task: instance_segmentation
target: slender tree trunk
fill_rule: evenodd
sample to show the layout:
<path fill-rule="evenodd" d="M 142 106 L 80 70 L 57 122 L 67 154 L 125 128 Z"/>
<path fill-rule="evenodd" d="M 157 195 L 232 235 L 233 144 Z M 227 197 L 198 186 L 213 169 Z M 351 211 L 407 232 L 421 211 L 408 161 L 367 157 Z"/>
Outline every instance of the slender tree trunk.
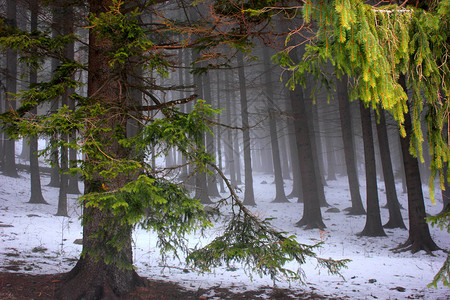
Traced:
<path fill-rule="evenodd" d="M 210 168 L 214 175 L 207 176 L 207 180 L 208 194 L 211 197 L 221 197 L 221 196 L 218 190 L 217 184 L 217 180 L 215 172 Z M 203 76 L 203 87 L 204 93 L 203 95 L 206 103 L 211 105 L 212 103 L 211 83 L 210 78 L 211 74 L 209 73 Z M 208 153 L 215 156 L 215 148 L 214 137 L 210 133 L 206 133 L 206 144 Z"/>
<path fill-rule="evenodd" d="M 410 145 L 410 138 L 412 131 L 412 123 L 410 113 L 409 112 L 405 113 L 405 119 L 404 124 L 406 132 L 406 137 L 401 139 L 401 144 L 404 166 L 406 180 L 408 200 L 409 228 L 409 236 L 406 242 L 400 245 L 396 250 L 399 251 L 407 251 L 411 250 L 414 253 L 423 250 L 430 252 L 440 249 L 431 238 L 428 225 L 425 219 L 426 215 L 422 189 L 422 185 L 417 158 L 412 155 L 409 151 Z M 405 75 L 401 75 L 399 79 L 400 84 L 406 92 L 407 91 Z"/>
<path fill-rule="evenodd" d="M 234 147 L 233 142 L 234 144 L 233 134 L 231 129 L 226 129 L 227 138 L 224 142 L 227 148 L 227 164 L 229 169 L 230 177 L 230 181 L 232 185 L 236 186 L 238 183 L 236 178 L 236 174 L 234 152 Z M 225 95 L 226 107 L 226 121 L 229 126 L 232 126 L 231 113 L 232 115 L 231 102 L 231 91 L 230 76 L 229 72 L 225 72 L 225 85 L 226 91 Z"/>
<path fill-rule="evenodd" d="M 366 175 L 366 196 L 367 210 L 366 223 L 364 229 L 359 235 L 362 236 L 369 236 L 373 237 L 378 236 L 386 236 L 381 221 L 378 193 L 376 170 L 375 155 L 373 139 L 371 116 L 370 108 L 364 108 L 364 103 L 360 100 L 360 106 L 362 129 L 364 149 L 364 155 Z"/>
<path fill-rule="evenodd" d="M 379 148 L 385 186 L 387 204 L 389 211 L 389 221 L 383 226 L 386 228 L 401 228 L 406 229 L 401 213 L 400 209 L 400 205 L 397 196 L 393 171 L 391 160 L 391 157 L 387 132 L 385 116 L 384 111 L 380 109 L 379 114 L 379 122 L 377 122 L 377 131 Z"/>
<path fill-rule="evenodd" d="M 30 137 L 29 141 L 30 145 L 29 148 L 30 166 L 31 188 L 31 193 L 29 203 L 38 204 L 48 204 L 42 195 L 40 175 L 38 158 L 37 154 L 38 150 L 38 137 Z M 37 30 L 38 20 L 38 4 L 37 0 L 32 0 L 30 3 L 31 23 L 30 26 L 31 31 Z M 30 86 L 37 83 L 37 72 L 33 69 L 30 73 Z M 37 108 L 35 108 L 29 113 L 33 114 L 37 114 Z"/>
<path fill-rule="evenodd" d="M 284 189 L 284 185 L 281 164 L 280 156 L 280 152 L 277 127 L 275 116 L 275 110 L 273 109 L 274 103 L 274 96 L 272 82 L 270 60 L 268 47 L 263 46 L 264 74 L 264 86 L 265 92 L 267 99 L 267 109 L 269 116 L 270 138 L 271 142 L 272 154 L 273 167 L 275 179 L 276 193 L 275 199 L 272 201 L 277 203 L 285 202 L 289 202 L 286 197 Z"/>
<path fill-rule="evenodd" d="M 67 147 L 61 145 L 60 150 L 61 157 L 60 158 L 60 168 L 61 172 L 60 179 L 60 183 L 58 201 L 57 211 L 56 216 L 68 216 L 67 207 L 67 199 L 68 187 L 69 175 L 67 174 L 68 168 L 68 151 Z M 63 141 L 67 143 L 68 139 L 67 135 L 62 135 L 60 138 Z M 63 100 L 63 104 L 65 104 L 66 100 Z"/>
<path fill-rule="evenodd" d="M 305 97 L 305 106 L 306 112 L 305 117 L 307 120 L 310 131 L 308 132 L 311 134 L 310 139 L 312 149 L 311 158 L 312 158 L 315 172 L 314 171 L 316 178 L 317 190 L 319 198 L 320 207 L 326 207 L 330 205 L 326 202 L 324 190 L 323 177 L 321 173 L 320 161 L 321 159 L 321 152 L 322 152 L 318 146 L 318 139 L 316 138 L 314 122 L 314 113 L 313 100 L 309 97 Z M 310 91 L 304 91 L 308 93 Z"/>
<path fill-rule="evenodd" d="M 5 111 L 14 110 L 16 109 L 16 103 L 12 95 L 16 93 L 17 89 L 17 51 L 9 48 L 6 51 L 6 100 Z M 4 154 L 3 175 L 14 177 L 19 177 L 17 173 L 15 151 L 15 140 L 11 139 L 5 134 L 4 147 Z M 11 27 L 16 27 L 16 21 L 17 4 L 15 0 L 7 0 L 7 21 Z"/>
<path fill-rule="evenodd" d="M 354 145 L 352 133 L 351 115 L 350 112 L 348 90 L 348 78 L 346 75 L 342 75 L 341 79 L 338 79 L 336 85 L 340 116 L 342 135 L 343 143 L 344 147 L 345 161 L 346 166 L 352 205 L 351 209 L 349 209 L 349 214 L 356 215 L 360 215 L 365 213 L 360 194 L 359 187 L 359 183 L 356 165 L 356 158 L 354 149 Z"/>
<path fill-rule="evenodd" d="M 310 139 L 310 134 L 308 124 L 306 117 L 306 112 L 302 89 L 298 86 L 291 94 L 291 104 L 293 109 L 296 140 L 299 157 L 299 161 L 301 173 L 304 209 L 303 210 L 303 218 L 295 225 L 300 226 L 304 226 L 308 229 L 313 228 L 325 229 L 320 209 L 320 202 L 317 187 L 315 171 L 312 156 L 312 147 Z"/>
<path fill-rule="evenodd" d="M 336 154 L 333 135 L 334 133 L 333 119 L 332 119 L 335 115 L 335 107 L 330 104 L 327 104 L 325 109 L 326 113 L 324 124 L 326 136 L 325 137 L 325 144 L 327 159 L 327 179 L 332 181 L 336 180 Z"/>
<path fill-rule="evenodd" d="M 58 147 L 53 147 L 50 155 L 50 159 L 52 166 L 50 177 L 50 181 L 47 186 L 54 187 L 60 187 L 60 175 L 59 156 Z M 53 24 L 52 37 L 56 37 L 63 32 L 61 28 L 63 23 L 62 18 L 62 11 L 57 7 L 52 8 L 53 16 Z M 51 113 L 56 113 L 59 107 L 59 103 L 60 99 L 57 98 L 52 101 L 50 109 Z M 60 62 L 55 58 L 51 58 L 51 67 L 52 71 L 56 70 Z M 54 144 L 59 138 L 57 134 L 53 134 L 50 138 L 50 143 Z"/>
<path fill-rule="evenodd" d="M 223 130 L 220 126 L 217 129 L 217 153 L 218 159 L 217 157 L 219 169 L 223 170 L 222 140 L 222 136 Z M 220 80 L 220 72 L 216 72 L 217 80 L 217 107 L 222 107 L 221 99 L 222 95 L 220 87 L 221 87 Z M 217 179 L 219 180 L 220 193 L 225 193 L 225 187 L 224 182 L 222 178 Z M 220 113 L 218 116 L 218 121 L 219 125 L 222 122 Z"/>
<path fill-rule="evenodd" d="M 207 182 L 207 176 L 205 172 L 197 172 L 195 175 L 195 182 L 196 188 L 194 198 L 199 199 L 202 204 L 211 204 L 213 203 L 209 198 Z M 197 92 L 202 98 L 204 90 L 203 85 L 204 84 L 202 76 L 196 75 L 194 78 L 194 84 L 197 88 Z M 200 144 L 205 145 L 205 135 L 203 134 L 197 142 Z M 194 61 L 198 58 L 195 56 L 199 54 L 193 54 L 193 59 Z"/>
<path fill-rule="evenodd" d="M 243 203 L 246 205 L 256 205 L 254 197 L 253 183 L 252 164 L 250 142 L 250 134 L 248 114 L 248 108 L 247 106 L 248 102 L 247 98 L 245 78 L 243 56 L 242 52 L 238 52 L 237 56 L 238 64 L 239 88 L 240 92 L 241 114 L 242 118 L 243 138 L 244 150 L 243 148 L 244 156 L 245 182 L 245 186 L 244 197 Z"/>

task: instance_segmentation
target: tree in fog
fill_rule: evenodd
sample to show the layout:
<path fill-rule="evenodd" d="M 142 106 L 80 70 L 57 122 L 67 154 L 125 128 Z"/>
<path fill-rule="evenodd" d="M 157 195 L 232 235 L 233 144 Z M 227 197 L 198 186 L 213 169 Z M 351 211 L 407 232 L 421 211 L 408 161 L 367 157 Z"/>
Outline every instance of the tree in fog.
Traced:
<path fill-rule="evenodd" d="M 40 175 L 38 156 L 38 139 L 35 135 L 29 138 L 29 146 L 30 170 L 31 192 L 29 203 L 38 204 L 47 204 L 47 203 L 42 195 Z M 37 0 L 33 0 L 29 2 L 30 20 L 30 32 L 37 30 L 38 26 L 38 18 L 39 6 Z M 29 82 L 31 87 L 38 82 L 37 74 L 37 70 L 30 70 L 29 75 Z M 36 115 L 37 113 L 37 108 L 33 108 L 29 113 Z"/>
<path fill-rule="evenodd" d="M 380 212 L 378 192 L 375 161 L 375 155 L 371 117 L 371 112 L 368 107 L 364 107 L 365 103 L 359 102 L 360 106 L 362 130 L 364 147 L 365 174 L 366 180 L 366 200 L 367 206 L 366 223 L 364 229 L 359 235 L 362 236 L 386 236 L 382 226 Z"/>
<path fill-rule="evenodd" d="M 418 153 L 421 158 L 423 137 L 421 127 L 421 115 L 424 97 L 432 105 L 427 105 L 428 141 L 431 157 L 432 177 L 448 163 L 449 151 L 447 143 L 442 134 L 443 125 L 448 121 L 445 117 L 447 104 L 443 102 L 440 96 L 442 85 L 446 87 L 443 92 L 448 95 L 449 68 L 446 63 L 439 64 L 443 57 L 447 57 L 446 44 L 441 41 L 448 41 L 450 12 L 448 5 L 445 1 L 424 4 L 425 11 L 411 7 L 399 10 L 394 7 L 380 8 L 354 0 L 347 7 L 338 1 L 327 4 L 310 2 L 303 7 L 304 17 L 306 22 L 319 20 L 324 12 L 335 17 L 328 23 L 321 23 L 304 56 L 304 61 L 296 67 L 288 58 L 289 51 L 279 54 L 277 58 L 281 64 L 299 72 L 292 79 L 292 85 L 302 78 L 300 74 L 311 69 L 320 79 L 325 72 L 327 59 L 332 60 L 336 71 L 347 73 L 352 80 L 350 92 L 352 100 L 357 98 L 376 109 L 378 104 L 384 109 L 390 112 L 397 121 L 402 137 L 402 148 L 406 177 L 417 178 L 417 159 L 410 155 Z M 403 245 L 403 249 L 416 251 L 421 250 L 432 251 L 438 249 L 431 241 L 424 218 L 423 199 L 420 180 L 407 183 L 410 219 L 410 237 Z M 407 82 L 413 89 L 413 97 L 409 102 L 406 92 L 406 84 L 403 88 L 396 79 L 402 76 L 407 76 Z M 411 125 L 407 122 L 410 116 L 412 120 Z M 417 235 L 411 232 L 417 230 Z"/>
<path fill-rule="evenodd" d="M 344 147 L 345 162 L 352 206 L 348 211 L 352 215 L 358 215 L 365 214 L 365 211 L 362 202 L 359 189 L 359 181 L 358 176 L 355 150 L 354 145 L 354 140 L 352 132 L 352 120 L 350 110 L 348 92 L 348 77 L 342 74 L 342 78 L 337 79 L 336 85 L 340 119 L 342 134 L 342 139 Z"/>
<path fill-rule="evenodd" d="M 252 163 L 251 152 L 250 130 L 248 112 L 248 104 L 247 91 L 245 79 L 245 74 L 244 61 L 242 52 L 238 52 L 237 57 L 237 62 L 239 85 L 240 102 L 243 133 L 243 139 L 244 171 L 245 183 L 244 198 L 243 203 L 247 205 L 255 205 L 254 193 L 253 184 Z"/>
<path fill-rule="evenodd" d="M 391 160 L 391 153 L 389 145 L 385 115 L 383 110 L 378 111 L 379 119 L 376 124 L 376 128 L 378 139 L 378 145 L 379 145 L 382 168 L 386 194 L 387 205 L 389 212 L 389 221 L 382 227 L 389 228 L 399 228 L 406 229 L 403 220 L 400 209 L 401 207 L 397 197 L 394 175 Z"/>
<path fill-rule="evenodd" d="M 138 224 L 147 229 L 155 230 L 163 253 L 170 250 L 186 254 L 188 263 L 204 271 L 219 265 L 238 262 L 260 275 L 270 275 L 274 280 L 279 275 L 295 279 L 301 279 L 302 270 L 290 271 L 283 266 L 288 261 L 305 262 L 306 257 L 314 257 L 333 274 L 347 262 L 318 258 L 314 252 L 315 246 L 299 244 L 294 237 L 288 237 L 272 228 L 267 220 L 261 221 L 251 214 L 238 198 L 230 183 L 226 180 L 236 213 L 231 215 L 223 233 L 201 249 L 189 249 L 184 234 L 211 226 L 198 199 L 192 199 L 184 188 L 154 166 L 155 154 L 165 155 L 174 148 L 178 149 L 200 173 L 211 167 L 223 176 L 222 171 L 216 167 L 202 140 L 205 132 L 210 132 L 214 114 L 219 113 L 203 101 L 198 101 L 189 113 L 182 112 L 176 107 L 196 99 L 196 94 L 180 99 L 161 99 L 158 92 L 174 89 L 163 81 L 177 65 L 173 60 L 172 49 L 195 47 L 207 57 L 210 44 L 219 44 L 221 30 L 214 31 L 222 22 L 210 24 L 184 18 L 172 21 L 172 9 L 186 10 L 171 1 L 158 3 L 141 1 L 90 0 L 85 2 L 60 2 L 67 8 L 72 8 L 83 22 L 79 26 L 89 29 L 88 63 L 66 57 L 65 47 L 72 42 L 80 42 L 74 34 L 52 36 L 45 32 L 29 33 L 0 23 L 0 42 L 3 48 L 19 50 L 22 59 L 35 66 L 46 57 L 57 58 L 60 62 L 48 81 L 38 83 L 32 88 L 17 95 L 21 102 L 21 108 L 1 115 L 2 125 L 12 137 L 35 135 L 52 135 L 63 137 L 77 131 L 76 140 L 58 139 L 49 144 L 47 151 L 64 146 L 83 151 L 84 157 L 71 171 L 80 171 L 85 180 L 85 193 L 80 199 L 83 209 L 83 254 L 75 266 L 63 279 L 56 294 L 57 298 L 72 299 L 116 298 L 145 283 L 133 267 L 131 235 L 133 228 Z M 31 109 L 63 96 L 69 92 L 73 93 L 67 99 L 78 102 L 74 109 L 63 105 L 53 113 L 36 116 L 27 114 Z M 80 70 L 87 70 L 87 96 L 78 94 L 77 90 L 83 83 L 72 76 Z M 137 89 L 146 96 L 141 103 L 136 103 L 132 89 Z M 140 122 L 134 133 L 127 131 L 127 125 L 134 121 Z M 234 34 L 237 30 L 230 30 L 230 43 L 243 37 Z M 151 14 L 159 17 L 158 22 L 148 22 Z M 185 34 L 186 40 L 171 39 Z M 197 38 L 193 38 L 192 32 L 202 34 Z M 244 129 L 249 120 L 243 120 Z"/>
<path fill-rule="evenodd" d="M 267 99 L 267 112 L 269 115 L 269 131 L 271 143 L 272 157 L 275 181 L 276 193 L 275 198 L 273 202 L 288 202 L 285 194 L 283 178 L 280 155 L 280 151 L 277 127 L 276 120 L 276 110 L 274 109 L 275 103 L 274 94 L 271 75 L 272 71 L 269 55 L 269 49 L 263 46 L 263 53 L 264 75 L 264 92 Z"/>
<path fill-rule="evenodd" d="M 6 88 L 5 93 L 5 111 L 12 111 L 16 109 L 16 103 L 13 94 L 17 92 L 17 50 L 8 48 L 6 51 L 6 80 L 5 84 Z M 3 156 L 2 158 L 3 174 L 12 177 L 18 177 L 18 175 L 15 160 L 15 140 L 5 137 L 3 144 Z M 6 21 L 10 27 L 17 27 L 17 1 L 13 0 L 7 0 L 6 5 Z"/>

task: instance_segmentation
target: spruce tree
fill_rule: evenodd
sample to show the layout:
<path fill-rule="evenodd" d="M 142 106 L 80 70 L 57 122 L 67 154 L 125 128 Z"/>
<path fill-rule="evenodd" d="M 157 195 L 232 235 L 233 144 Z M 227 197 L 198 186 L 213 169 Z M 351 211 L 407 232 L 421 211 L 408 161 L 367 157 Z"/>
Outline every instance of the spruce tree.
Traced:
<path fill-rule="evenodd" d="M 69 165 L 71 172 L 80 172 L 85 180 L 85 194 L 79 199 L 83 209 L 83 252 L 76 265 L 62 280 L 57 293 L 59 299 L 111 299 L 124 294 L 144 283 L 133 268 L 131 240 L 132 229 L 138 224 L 144 228 L 156 231 L 163 255 L 170 251 L 186 254 L 188 263 L 204 272 L 215 266 L 237 262 L 242 263 L 246 269 L 276 279 L 280 276 L 302 280 L 302 270 L 292 271 L 283 266 L 291 260 L 303 264 L 308 256 L 314 258 L 334 275 L 347 262 L 318 258 L 314 251 L 319 246 L 299 244 L 295 238 L 273 229 L 268 220 L 260 220 L 250 213 L 239 199 L 231 184 L 216 166 L 200 140 L 205 133 L 211 131 L 213 116 L 219 112 L 201 100 L 197 101 L 190 113 L 181 113 L 177 106 L 196 100 L 196 95 L 162 101 L 155 92 L 169 88 L 158 84 L 153 77 L 166 78 L 174 67 L 170 52 L 173 48 L 193 46 L 204 50 L 218 36 L 207 30 L 199 30 L 200 24 L 185 22 L 178 29 L 167 17 L 165 26 L 144 21 L 158 5 L 151 2 L 125 2 L 117 0 L 90 0 L 85 2 L 63 2 L 80 14 L 78 19 L 87 21 L 82 26 L 89 29 L 88 62 L 68 59 L 65 53 L 66 44 L 78 41 L 75 34 L 52 36 L 47 32 L 28 33 L 0 22 L 0 43 L 3 48 L 18 50 L 23 61 L 37 68 L 44 58 L 52 57 L 61 61 L 50 79 L 16 95 L 21 101 L 21 108 L 0 115 L 1 123 L 11 137 L 38 135 L 63 137 L 77 131 L 74 141 L 55 139 L 45 150 L 46 154 L 62 147 L 74 148 L 84 153 L 84 160 Z M 185 234 L 211 226 L 198 199 L 192 199 L 185 189 L 155 168 L 151 160 L 157 155 L 165 155 L 176 147 L 202 173 L 210 167 L 225 179 L 236 212 L 231 217 L 224 232 L 201 249 L 189 249 L 186 243 Z M 38 106 L 63 96 L 69 91 L 71 101 L 77 101 L 75 108 L 63 104 L 55 113 L 36 116 L 27 113 Z M 179 45 L 168 32 L 183 34 L 188 29 L 208 35 L 196 40 L 184 40 Z M 87 96 L 76 93 L 77 88 L 84 84 L 72 76 L 79 70 L 88 71 Z M 132 100 L 134 87 L 147 97 L 148 102 L 141 105 Z M 141 126 L 132 134 L 126 130 L 129 119 L 139 120 Z M 143 85 L 130 85 L 137 78 L 143 79 Z M 216 24 L 210 24 L 209 30 L 213 30 Z M 135 71 L 141 67 L 143 74 Z"/>

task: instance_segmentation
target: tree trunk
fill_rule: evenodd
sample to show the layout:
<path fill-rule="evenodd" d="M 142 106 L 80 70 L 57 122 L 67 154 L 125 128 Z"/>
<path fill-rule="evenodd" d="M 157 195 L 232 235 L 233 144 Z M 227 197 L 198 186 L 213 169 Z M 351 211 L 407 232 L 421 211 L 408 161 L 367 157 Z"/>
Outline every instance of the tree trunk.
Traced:
<path fill-rule="evenodd" d="M 273 109 L 274 103 L 274 97 L 273 90 L 271 73 L 269 51 L 267 46 L 263 46 L 264 75 L 264 86 L 265 92 L 267 99 L 267 111 L 269 115 L 270 138 L 271 142 L 272 154 L 273 167 L 275 179 L 276 193 L 275 199 L 272 201 L 279 203 L 285 202 L 289 202 L 286 197 L 284 189 L 284 185 L 281 165 L 280 154 L 279 142 L 277 134 L 277 126 L 275 116 L 275 110 Z"/>
<path fill-rule="evenodd" d="M 348 90 L 348 77 L 342 74 L 341 79 L 337 79 L 336 87 L 338 100 L 343 143 L 344 147 L 345 161 L 350 192 L 352 204 L 352 206 L 349 210 L 349 214 L 356 215 L 360 215 L 365 214 L 365 211 L 362 202 L 359 189 L 359 183 L 356 165 L 356 158 L 354 149 L 354 145 L 352 133 L 351 115 L 350 112 Z"/>
<path fill-rule="evenodd" d="M 306 110 L 305 117 L 307 120 L 309 129 L 311 146 L 312 147 L 311 158 L 312 158 L 315 172 L 318 196 L 319 196 L 319 202 L 321 207 L 326 207 L 330 205 L 326 202 L 324 190 L 323 177 L 321 171 L 320 163 L 322 152 L 318 146 L 319 141 L 317 140 L 315 132 L 316 132 L 315 128 L 313 100 L 309 97 L 304 97 L 305 101 L 305 108 Z M 309 89 L 307 92 L 305 93 L 310 93 Z"/>
<path fill-rule="evenodd" d="M 226 154 L 227 152 L 227 164 L 229 169 L 230 179 L 231 184 L 235 187 L 238 183 L 236 177 L 235 159 L 234 156 L 233 133 L 231 129 L 226 129 L 227 139 L 224 143 L 227 148 Z M 231 88 L 229 72 L 225 72 L 225 85 L 226 91 L 225 95 L 226 107 L 226 119 L 227 125 L 232 126 L 232 121 L 231 116 L 232 112 L 231 105 L 231 98 L 230 96 L 231 92 Z"/>
<path fill-rule="evenodd" d="M 386 123 L 384 111 L 380 109 L 379 114 L 379 121 L 376 125 L 377 131 L 379 148 L 385 186 L 387 204 L 389 211 L 389 221 L 382 227 L 389 228 L 401 228 L 406 229 L 401 213 L 399 201 L 398 201 L 391 159 Z"/>
<path fill-rule="evenodd" d="M 366 198 L 367 208 L 366 223 L 362 232 L 357 235 L 362 236 L 369 236 L 373 237 L 378 236 L 386 236 L 381 221 L 377 184 L 376 167 L 371 118 L 371 113 L 369 108 L 365 108 L 364 103 L 360 100 L 360 106 L 362 129 L 364 149 L 364 155 L 366 175 Z"/>
<path fill-rule="evenodd" d="M 313 228 L 318 228 L 323 229 L 327 226 L 323 223 L 320 207 L 319 197 L 316 180 L 317 176 L 316 177 L 312 156 L 312 147 L 310 139 L 310 134 L 306 116 L 306 112 L 303 95 L 303 92 L 300 86 L 297 86 L 294 92 L 292 90 L 290 97 L 293 110 L 296 139 L 297 146 L 299 157 L 299 162 L 300 166 L 304 206 L 302 219 L 295 225 L 300 226 L 304 226 L 308 229 Z"/>
<path fill-rule="evenodd" d="M 223 129 L 219 126 L 218 125 L 217 132 L 217 154 L 218 166 L 220 170 L 223 170 L 223 162 L 222 141 L 222 137 Z M 222 94 L 220 88 L 221 87 L 220 80 L 220 72 L 216 71 L 217 81 L 217 107 L 222 107 L 221 98 Z M 220 193 L 225 193 L 225 187 L 224 182 L 222 178 L 217 179 L 219 180 Z M 219 125 L 222 121 L 221 118 L 221 114 L 219 114 L 218 117 L 218 121 Z"/>
<path fill-rule="evenodd" d="M 211 204 L 213 203 L 209 198 L 207 182 L 207 174 L 204 172 L 199 172 L 197 171 L 195 175 L 195 186 L 196 186 L 194 198 L 199 199 L 202 204 Z M 201 75 L 194 75 L 193 81 L 196 88 L 197 94 L 199 94 L 200 98 L 204 97 L 203 92 L 204 92 L 203 83 L 204 85 L 203 79 Z M 202 145 L 205 145 L 205 134 L 202 135 L 197 142 Z M 197 53 L 193 52 L 192 57 L 194 62 L 199 57 Z"/>
<path fill-rule="evenodd" d="M 335 107 L 330 103 L 325 107 L 326 114 L 324 122 L 325 124 L 324 129 L 326 134 L 325 139 L 325 144 L 327 159 L 327 179 L 332 181 L 336 180 L 336 157 L 334 141 L 334 130 L 335 126 L 332 118 L 335 116 Z"/>
<path fill-rule="evenodd" d="M 38 158 L 37 154 L 38 150 L 38 137 L 30 137 L 29 141 L 30 145 L 29 148 L 30 166 L 31 188 L 31 193 L 29 203 L 38 204 L 48 204 L 42 195 L 40 175 Z M 30 27 L 31 31 L 37 30 L 38 20 L 38 4 L 37 0 L 30 1 L 31 25 Z M 37 83 L 37 72 L 33 70 L 34 71 L 30 71 L 30 85 Z M 37 108 L 34 108 L 31 112 L 31 114 L 37 114 Z"/>
<path fill-rule="evenodd" d="M 16 101 L 14 100 L 12 95 L 16 93 L 17 89 L 17 51 L 9 48 L 6 51 L 6 98 L 5 111 L 16 110 Z M 4 147 L 4 154 L 3 175 L 14 177 L 19 177 L 16 166 L 15 159 L 15 140 L 11 139 L 5 134 Z M 7 21 L 11 27 L 16 27 L 16 19 L 17 5 L 15 0 L 7 0 Z"/>
<path fill-rule="evenodd" d="M 134 270 L 121 268 L 115 263 L 105 263 L 105 256 L 112 256 L 132 265 L 131 233 L 132 227 L 112 218 L 108 210 L 85 206 L 83 212 L 84 217 L 83 238 L 83 250 L 85 254 L 68 274 L 61 284 L 57 292 L 57 298 L 68 299 L 112 299 L 128 292 L 143 282 Z M 110 106 L 127 105 L 123 99 L 117 99 L 123 87 L 115 81 L 109 79 L 114 77 L 114 71 L 110 66 L 107 59 L 108 43 L 104 38 L 100 37 L 91 29 L 89 40 L 89 56 L 88 97 L 93 96 L 106 107 Z M 99 142 L 105 146 L 110 156 L 114 155 L 113 159 L 123 159 L 128 154 L 119 145 L 114 136 L 114 130 L 120 128 L 126 136 L 127 117 L 120 113 L 124 108 L 119 107 L 111 110 L 102 118 L 105 129 L 113 129 L 106 134 L 99 136 Z M 120 188 L 127 182 L 127 178 L 121 174 L 107 182 L 99 175 L 93 174 L 94 178 L 85 182 L 85 193 L 101 192 L 102 187 L 112 190 Z M 106 11 L 112 4 L 110 0 L 89 0 L 90 14 L 94 16 Z M 110 244 L 112 235 L 121 232 L 125 239 L 123 248 L 119 250 Z M 85 159 L 89 163 L 91 158 L 87 155 Z M 97 255 L 93 255 L 93 248 Z M 107 228 L 103 227 L 108 224 Z"/>
<path fill-rule="evenodd" d="M 426 216 L 425 208 L 422 189 L 422 185 L 417 158 L 412 155 L 409 151 L 410 145 L 410 138 L 412 131 L 412 123 L 410 113 L 408 112 L 404 114 L 405 118 L 404 125 L 406 132 L 406 137 L 401 139 L 401 144 L 404 166 L 406 180 L 408 200 L 409 228 L 409 236 L 406 242 L 400 245 L 396 250 L 399 251 L 407 251 L 411 250 L 414 253 L 423 250 L 430 253 L 433 251 L 440 249 L 431 238 L 428 225 L 425 220 Z M 401 75 L 399 79 L 400 84 L 406 92 L 407 91 L 405 75 Z"/>
<path fill-rule="evenodd" d="M 67 172 L 68 168 L 68 149 L 64 146 L 60 146 L 60 153 L 61 154 L 60 161 L 60 170 L 61 168 L 60 183 L 58 201 L 57 211 L 56 216 L 68 216 L 67 207 L 68 180 L 69 180 Z M 67 134 L 60 137 L 61 141 L 67 142 L 68 140 Z"/>
<path fill-rule="evenodd" d="M 54 187 L 60 187 L 60 176 L 59 157 L 59 153 L 57 147 L 54 147 L 50 154 L 50 159 L 52 166 L 50 177 L 50 181 L 47 186 Z M 63 32 L 61 28 L 63 22 L 61 16 L 62 16 L 60 7 L 59 9 L 57 4 L 52 9 L 53 14 L 53 18 L 52 22 L 53 24 L 52 37 L 55 37 Z M 56 113 L 59 107 L 59 103 L 60 99 L 56 97 L 51 103 L 51 107 L 50 109 L 51 113 Z M 57 68 L 60 62 L 55 58 L 51 58 L 51 68 L 53 73 Z M 53 134 L 50 138 L 50 143 L 52 144 L 56 142 L 58 138 L 57 134 Z"/>
<path fill-rule="evenodd" d="M 256 205 L 254 197 L 253 183 L 252 164 L 250 142 L 250 132 L 248 116 L 248 108 L 247 106 L 248 102 L 247 98 L 245 76 L 244 69 L 243 54 L 239 51 L 237 55 L 239 84 L 241 109 L 242 123 L 243 132 L 244 158 L 245 180 L 245 185 L 244 198 L 243 203 L 246 205 Z"/>
<path fill-rule="evenodd" d="M 209 169 L 214 175 L 207 175 L 207 181 L 208 195 L 211 197 L 221 197 L 221 196 L 218 190 L 216 173 L 210 166 Z M 204 94 L 203 92 L 204 99 L 207 104 L 211 105 L 212 103 L 211 83 L 210 78 L 211 74 L 205 74 L 203 77 L 203 88 Z M 206 135 L 206 142 L 207 152 L 215 157 L 215 146 L 214 139 L 213 135 L 207 132 Z"/>

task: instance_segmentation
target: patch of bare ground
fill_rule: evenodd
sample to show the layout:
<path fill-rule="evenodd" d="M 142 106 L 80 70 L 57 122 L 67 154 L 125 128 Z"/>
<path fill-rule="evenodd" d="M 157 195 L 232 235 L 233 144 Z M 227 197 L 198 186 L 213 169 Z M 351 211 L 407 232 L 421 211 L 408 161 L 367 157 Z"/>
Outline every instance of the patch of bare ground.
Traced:
<path fill-rule="evenodd" d="M 187 290 L 175 283 L 169 281 L 147 280 L 147 285 L 136 289 L 130 293 L 120 298 L 122 300 L 151 300 L 156 299 L 160 300 L 181 299 L 250 299 L 277 299 L 281 300 L 288 299 L 329 299 L 313 293 L 306 293 L 284 289 L 277 289 L 269 287 L 262 287 L 261 289 L 237 293 L 222 287 L 213 287 L 209 289 L 200 289 L 196 291 Z M 28 300 L 31 299 L 54 299 L 55 292 L 64 274 L 31 275 L 20 273 L 0 272 L 0 299 Z"/>

